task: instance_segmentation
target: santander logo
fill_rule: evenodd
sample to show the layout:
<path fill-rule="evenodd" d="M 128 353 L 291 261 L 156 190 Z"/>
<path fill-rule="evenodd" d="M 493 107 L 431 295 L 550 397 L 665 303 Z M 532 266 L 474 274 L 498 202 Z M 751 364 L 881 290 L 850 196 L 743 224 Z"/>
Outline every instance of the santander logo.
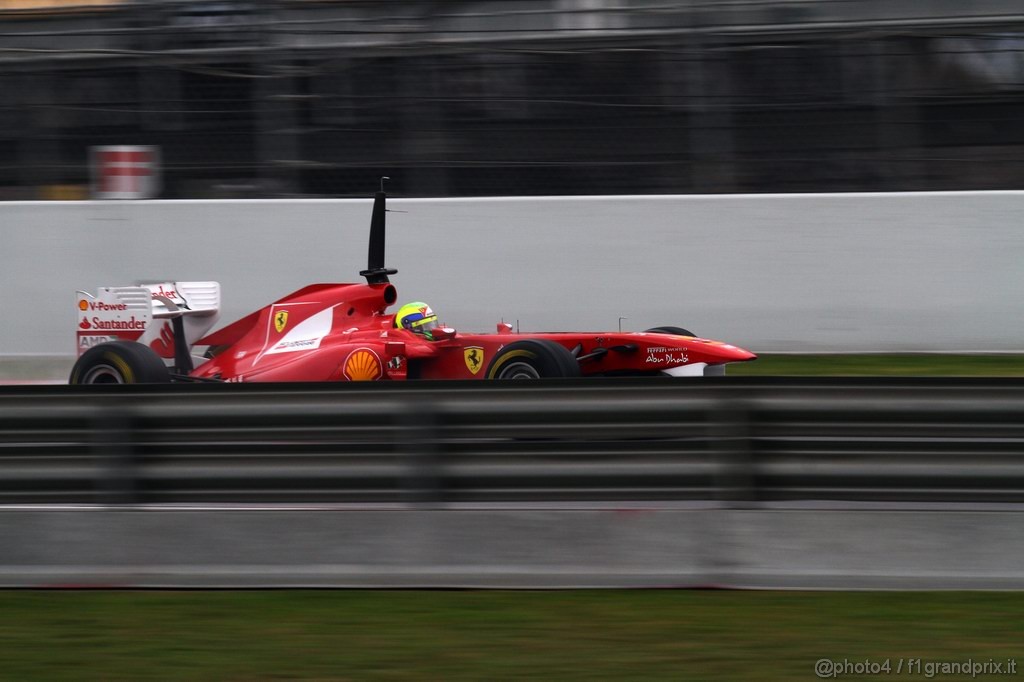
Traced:
<path fill-rule="evenodd" d="M 88 330 L 92 328 L 92 326 L 89 322 L 88 319 L 83 317 L 83 318 L 80 324 L 78 325 L 80 329 L 84 330 Z"/>
<path fill-rule="evenodd" d="M 173 287 L 169 289 L 165 290 L 162 284 L 157 287 L 157 290 L 151 290 L 152 297 L 162 296 L 171 299 L 180 299 L 178 292 Z"/>

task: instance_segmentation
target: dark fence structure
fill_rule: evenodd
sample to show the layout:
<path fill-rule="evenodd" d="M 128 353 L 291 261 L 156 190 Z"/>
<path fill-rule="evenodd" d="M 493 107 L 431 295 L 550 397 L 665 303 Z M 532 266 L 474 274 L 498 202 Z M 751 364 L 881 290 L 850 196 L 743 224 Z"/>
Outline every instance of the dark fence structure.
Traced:
<path fill-rule="evenodd" d="M 956 3 L 933 0 L 681 0 L 389 0 L 227 0 L 223 2 L 118 0 L 10 1 L 0 11 L 0 199 L 88 198 L 90 146 L 142 145 L 160 148 L 161 198 L 365 196 L 381 175 L 391 176 L 393 193 L 414 196 L 1018 189 L 1024 178 L 1024 14 L 1015 0 Z"/>
<path fill-rule="evenodd" d="M 605 507 L 639 504 L 653 507 L 705 503 L 741 508 L 904 503 L 927 505 L 1024 503 L 1024 383 L 1018 380 L 722 379 L 694 380 L 599 380 L 508 383 L 413 383 L 406 385 L 135 386 L 111 391 L 93 387 L 5 387 L 0 394 L 0 505 L 46 504 L 147 505 L 346 504 L 431 507 L 573 505 Z"/>
<path fill-rule="evenodd" d="M 94 390 L 62 387 L 3 389 L 0 404 L 0 585 L 16 587 L 456 587 L 461 588 L 698 587 L 948 589 L 1020 589 L 1024 585 L 1022 528 L 1024 492 L 1024 386 L 1020 380 L 758 380 L 714 379 L 375 385 L 179 386 Z"/>

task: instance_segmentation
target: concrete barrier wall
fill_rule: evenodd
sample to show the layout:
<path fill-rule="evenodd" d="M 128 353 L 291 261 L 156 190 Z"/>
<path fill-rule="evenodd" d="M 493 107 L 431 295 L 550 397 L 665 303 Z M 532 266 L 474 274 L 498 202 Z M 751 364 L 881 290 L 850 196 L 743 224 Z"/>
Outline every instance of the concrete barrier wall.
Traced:
<path fill-rule="evenodd" d="M 501 319 L 519 324 L 522 331 L 616 329 L 621 315 L 624 329 L 639 330 L 658 325 L 678 325 L 758 351 L 955 350 L 1024 350 L 1024 192 L 982 193 L 602 197 L 391 200 L 388 264 L 401 270 L 395 280 L 401 300 L 427 299 L 450 326 L 488 332 Z M 370 200 L 296 200 L 286 201 L 0 203 L 2 310 L 0 354 L 72 354 L 76 316 L 74 290 L 160 279 L 218 279 L 223 285 L 225 323 L 310 282 L 356 280 L 365 263 Z"/>
<path fill-rule="evenodd" d="M 501 588 L 612 587 L 689 587 L 967 589 L 1024 589 L 1024 512 L 913 511 L 681 509 L 615 510 L 440 510 L 248 511 L 16 510 L 0 509 L 0 587 L 34 587 L 60 585 L 142 587 L 474 587 Z"/>

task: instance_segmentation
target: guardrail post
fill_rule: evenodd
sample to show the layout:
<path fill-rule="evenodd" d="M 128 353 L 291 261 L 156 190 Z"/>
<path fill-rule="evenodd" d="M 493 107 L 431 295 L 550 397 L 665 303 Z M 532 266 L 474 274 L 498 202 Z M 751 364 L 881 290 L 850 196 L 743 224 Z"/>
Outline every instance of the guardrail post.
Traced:
<path fill-rule="evenodd" d="M 138 481 L 136 473 L 136 455 L 134 447 L 134 416 L 126 403 L 103 406 L 97 413 L 93 421 L 92 448 L 101 472 L 96 482 L 98 497 L 101 502 L 112 505 L 132 505 L 139 501 Z"/>
<path fill-rule="evenodd" d="M 714 471 L 712 484 L 715 506 L 708 511 L 701 526 L 704 537 L 701 544 L 704 579 L 709 585 L 727 586 L 734 585 L 743 569 L 733 511 L 750 507 L 755 499 L 754 464 L 751 443 L 751 407 L 746 403 L 726 393 L 716 397 L 707 409 L 707 433 Z"/>
<path fill-rule="evenodd" d="M 748 508 L 755 505 L 758 498 L 755 477 L 756 464 L 752 443 L 752 406 L 744 401 L 733 399 L 725 399 L 710 412 L 711 434 L 717 460 L 716 473 L 716 498 L 726 506 L 732 508 Z"/>
<path fill-rule="evenodd" d="M 422 402 L 417 402 L 400 407 L 396 431 L 397 437 L 396 450 L 407 457 L 407 474 L 403 483 L 402 495 L 410 504 L 425 506 L 439 506 L 444 500 L 444 496 L 441 472 L 442 466 L 442 454 L 440 450 L 441 416 L 437 410 Z"/>

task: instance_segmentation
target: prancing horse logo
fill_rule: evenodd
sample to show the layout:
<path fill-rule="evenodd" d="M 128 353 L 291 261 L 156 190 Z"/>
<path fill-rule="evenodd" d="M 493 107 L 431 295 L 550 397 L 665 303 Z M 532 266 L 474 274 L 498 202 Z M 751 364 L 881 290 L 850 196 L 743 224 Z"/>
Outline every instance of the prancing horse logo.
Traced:
<path fill-rule="evenodd" d="M 474 375 L 478 373 L 482 366 L 484 358 L 484 355 L 482 347 L 468 347 L 464 349 L 464 357 L 466 365 L 470 372 Z"/>
<path fill-rule="evenodd" d="M 280 310 L 275 314 L 274 319 L 275 330 L 280 334 L 286 326 L 289 314 L 288 310 Z"/>

